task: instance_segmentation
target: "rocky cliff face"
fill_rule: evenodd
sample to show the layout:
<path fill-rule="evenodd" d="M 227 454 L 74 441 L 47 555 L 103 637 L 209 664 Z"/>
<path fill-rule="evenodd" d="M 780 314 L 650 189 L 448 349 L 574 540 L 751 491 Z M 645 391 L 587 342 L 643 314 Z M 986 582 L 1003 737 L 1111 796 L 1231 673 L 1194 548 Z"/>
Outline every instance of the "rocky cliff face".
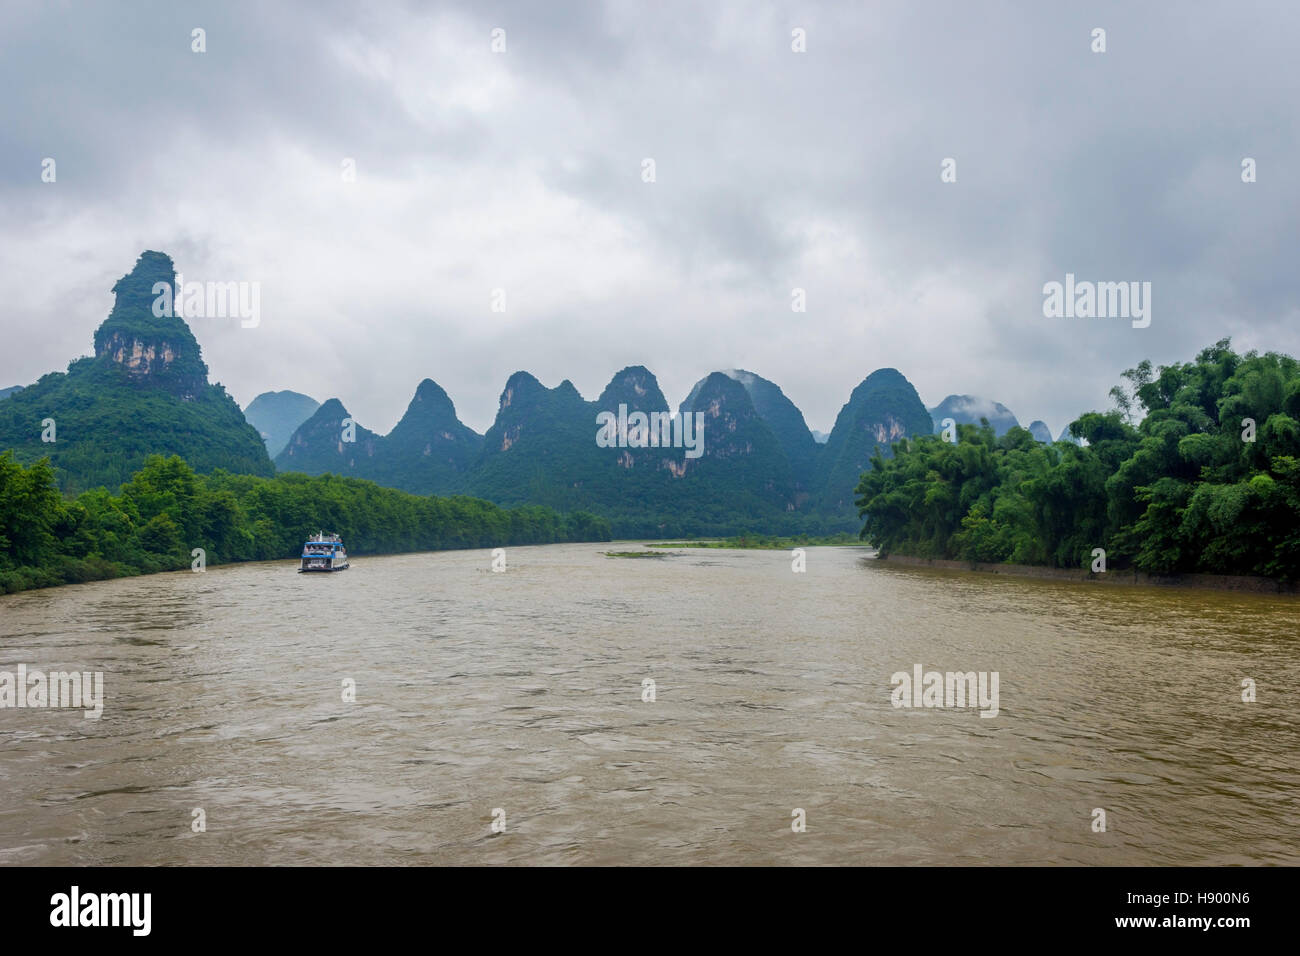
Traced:
<path fill-rule="evenodd" d="M 549 389 L 529 373 L 520 370 L 509 377 L 501 394 L 496 419 L 484 435 L 481 452 L 475 460 L 467 488 L 470 493 L 511 504 L 535 501 L 534 494 L 565 508 L 576 508 L 597 469 L 594 404 L 585 401 L 568 379 Z"/>
<path fill-rule="evenodd" d="M 165 341 L 157 344 L 149 344 L 138 338 L 132 337 L 117 332 L 112 334 L 102 343 L 97 351 L 97 355 L 107 355 L 114 361 L 122 365 L 135 376 L 154 374 L 162 371 L 177 358 L 177 351 L 173 345 Z"/>
<path fill-rule="evenodd" d="M 621 405 L 625 407 L 627 416 L 659 414 L 671 414 L 668 403 L 654 375 L 643 366 L 629 366 L 615 374 L 595 403 L 596 410 L 618 416 Z M 638 429 L 630 424 L 617 436 L 619 448 L 615 460 L 621 469 L 660 470 L 673 478 L 683 477 L 689 464 L 681 450 L 659 445 L 660 434 L 655 436 L 655 445 L 640 441 Z M 630 437 L 644 447 L 634 447 L 633 442 L 626 441 Z"/>
<path fill-rule="evenodd" d="M 629 413 L 639 411 L 645 413 L 667 411 L 669 407 L 655 376 L 642 365 L 626 367 L 614 375 L 595 403 L 599 409 L 616 413 L 620 404 L 626 405 Z"/>
<path fill-rule="evenodd" d="M 132 381 L 166 389 L 184 400 L 193 400 L 207 385 L 207 368 L 201 359 L 199 345 L 184 320 L 176 315 L 154 315 L 154 305 L 157 295 L 154 290 L 158 283 L 175 286 L 175 270 L 171 258 L 163 253 L 147 251 L 140 256 L 131 272 L 121 278 L 112 288 L 116 300 L 108 317 L 95 333 L 94 344 L 96 358 L 105 358 L 121 367 Z"/>

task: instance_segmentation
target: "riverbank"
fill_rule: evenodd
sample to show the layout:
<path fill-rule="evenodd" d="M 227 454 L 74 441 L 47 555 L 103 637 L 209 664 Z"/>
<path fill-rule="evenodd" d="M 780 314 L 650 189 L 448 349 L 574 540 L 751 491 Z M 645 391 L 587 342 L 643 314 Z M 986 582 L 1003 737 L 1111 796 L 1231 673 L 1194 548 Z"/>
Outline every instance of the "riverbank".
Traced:
<path fill-rule="evenodd" d="M 905 555 L 892 554 L 887 557 L 877 556 L 876 560 L 892 564 L 978 572 L 1054 580 L 1078 581 L 1108 585 L 1179 587 L 1275 594 L 1299 594 L 1295 583 L 1248 575 L 1192 574 L 1161 575 L 1132 570 L 1114 571 L 1096 573 L 1083 569 L 1066 569 L 1041 566 L 993 563 L 979 563 L 955 560 L 921 558 Z"/>

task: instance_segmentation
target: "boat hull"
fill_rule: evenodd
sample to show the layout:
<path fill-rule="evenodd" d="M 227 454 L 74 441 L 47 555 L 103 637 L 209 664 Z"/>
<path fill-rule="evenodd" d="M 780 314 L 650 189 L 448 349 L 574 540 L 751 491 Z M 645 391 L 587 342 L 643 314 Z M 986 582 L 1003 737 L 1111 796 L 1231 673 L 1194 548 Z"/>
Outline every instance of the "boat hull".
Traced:
<path fill-rule="evenodd" d="M 336 563 L 328 559 L 304 559 L 299 569 L 299 573 L 333 572 L 347 570 L 349 566 L 348 562 Z"/>

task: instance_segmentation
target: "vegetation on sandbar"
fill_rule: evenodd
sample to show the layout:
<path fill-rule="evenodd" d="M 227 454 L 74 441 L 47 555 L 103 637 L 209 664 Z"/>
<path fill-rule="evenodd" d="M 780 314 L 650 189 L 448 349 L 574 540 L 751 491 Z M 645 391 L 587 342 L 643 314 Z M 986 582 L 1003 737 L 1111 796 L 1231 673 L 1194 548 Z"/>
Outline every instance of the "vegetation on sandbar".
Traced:
<path fill-rule="evenodd" d="M 861 546 L 861 540 L 850 532 L 831 535 L 814 535 L 786 536 L 747 534 L 725 538 L 684 541 L 647 543 L 646 547 L 655 548 L 757 549 L 788 550 L 797 547 L 824 546 Z"/>

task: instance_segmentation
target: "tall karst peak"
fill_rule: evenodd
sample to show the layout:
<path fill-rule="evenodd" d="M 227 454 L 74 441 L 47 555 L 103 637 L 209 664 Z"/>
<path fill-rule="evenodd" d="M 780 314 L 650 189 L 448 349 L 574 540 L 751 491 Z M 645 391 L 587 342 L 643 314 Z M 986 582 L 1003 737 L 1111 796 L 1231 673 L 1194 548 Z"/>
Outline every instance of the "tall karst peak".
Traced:
<path fill-rule="evenodd" d="M 732 369 L 723 373 L 745 387 L 755 409 L 776 435 L 790 461 L 803 500 L 811 490 L 819 447 L 807 425 L 802 413 L 775 383 L 745 369 Z"/>
<path fill-rule="evenodd" d="M 433 380 L 426 378 L 419 385 L 403 417 L 383 440 L 385 455 L 390 464 L 390 469 L 400 482 L 398 486 L 406 489 L 439 486 L 438 482 L 447 477 L 441 473 L 425 475 L 425 471 L 447 468 L 456 473 L 464 471 L 481 448 L 482 437 L 459 421 L 454 404 L 445 391 Z M 432 462 L 415 463 L 428 458 Z"/>
<path fill-rule="evenodd" d="M 668 404 L 653 373 L 642 365 L 627 366 L 615 374 L 602 392 L 596 403 L 600 409 L 615 412 L 620 404 L 625 404 L 630 411 L 654 412 L 668 410 Z"/>
<path fill-rule="evenodd" d="M 776 505 L 783 510 L 793 510 L 796 502 L 795 483 L 789 460 L 770 426 L 758 413 L 748 391 L 742 383 L 722 372 L 713 372 L 697 383 L 681 406 L 682 412 L 700 416 L 702 429 L 702 455 L 697 465 L 690 466 L 704 479 L 724 468 L 744 491 L 745 496 L 754 495 L 754 500 Z"/>
<path fill-rule="evenodd" d="M 454 403 L 444 389 L 431 379 L 425 378 L 419 383 L 404 415 L 396 428 L 401 428 L 404 421 L 435 421 L 444 416 L 455 417 Z"/>
<path fill-rule="evenodd" d="M 20 461 L 49 456 L 62 491 L 72 494 L 98 485 L 113 488 L 128 480 L 150 454 L 179 455 L 200 473 L 219 468 L 235 473 L 270 475 L 274 470 L 261 436 L 221 386 L 209 384 L 197 341 L 185 322 L 165 308 L 154 309 L 158 286 L 174 288 L 176 275 L 171 258 L 161 252 L 145 251 L 111 289 L 115 302 L 94 335 L 94 356 L 73 360 L 66 373 L 51 373 L 0 404 L 0 450 L 12 449 Z M 49 417 L 58 422 L 57 442 L 45 443 L 29 425 Z"/>
<path fill-rule="evenodd" d="M 853 391 L 837 417 L 829 438 L 818 457 L 819 484 L 822 488 L 822 508 L 829 513 L 847 516 L 854 514 L 854 489 L 862 472 L 869 468 L 871 459 L 877 450 L 887 458 L 891 453 L 892 443 L 905 438 L 933 433 L 934 427 L 932 418 L 909 381 L 895 368 L 883 368 L 870 373 Z"/>
<path fill-rule="evenodd" d="M 109 360 L 124 369 L 130 378 L 164 388 L 183 398 L 193 398 L 207 383 L 208 368 L 202 360 L 199 344 L 185 321 L 171 311 L 169 297 L 160 300 L 159 286 L 174 287 L 176 276 L 172 259 L 162 252 L 146 251 L 139 256 L 132 270 L 116 282 L 112 289 L 116 300 L 108 316 L 94 334 L 95 357 Z M 156 307 L 162 300 L 168 307 Z"/>
<path fill-rule="evenodd" d="M 508 379 L 500 397 L 499 410 L 503 410 L 514 406 L 519 403 L 537 399 L 548 391 L 535 376 L 523 370 L 514 372 Z"/>

